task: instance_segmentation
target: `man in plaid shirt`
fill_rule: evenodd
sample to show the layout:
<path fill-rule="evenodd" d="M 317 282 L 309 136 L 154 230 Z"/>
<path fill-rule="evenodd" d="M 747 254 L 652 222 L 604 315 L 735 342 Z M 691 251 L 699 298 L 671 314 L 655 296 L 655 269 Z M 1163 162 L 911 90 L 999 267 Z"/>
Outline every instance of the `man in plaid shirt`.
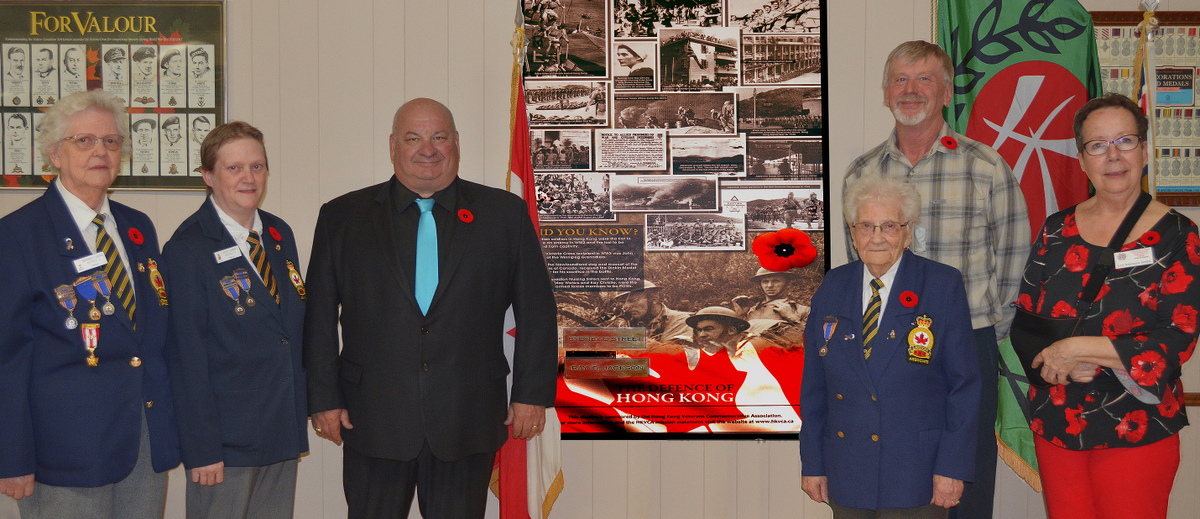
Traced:
<path fill-rule="evenodd" d="M 1025 200 L 1016 178 L 1001 156 L 992 148 L 954 132 L 941 116 L 941 109 L 951 101 L 953 70 L 949 56 L 939 46 L 920 40 L 903 43 L 889 54 L 883 81 L 884 105 L 892 111 L 897 125 L 888 140 L 850 163 L 842 186 L 865 174 L 904 176 L 920 192 L 922 205 L 919 221 L 912 224 L 912 252 L 959 269 L 965 281 L 978 350 L 983 390 L 980 412 L 975 480 L 966 484 L 959 505 L 951 509 L 950 518 L 991 518 L 997 462 L 994 422 L 997 405 L 998 371 L 998 343 L 1007 335 L 1015 311 L 1008 305 L 1016 298 L 1022 272 L 1030 250 L 1030 228 Z M 851 259 L 857 258 L 847 229 L 847 252 Z"/>

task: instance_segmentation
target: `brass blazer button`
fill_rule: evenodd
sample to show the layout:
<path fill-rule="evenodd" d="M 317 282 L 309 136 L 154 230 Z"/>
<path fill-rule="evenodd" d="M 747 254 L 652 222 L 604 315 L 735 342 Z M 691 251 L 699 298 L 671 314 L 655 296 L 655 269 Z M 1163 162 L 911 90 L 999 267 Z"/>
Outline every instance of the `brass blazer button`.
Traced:
<path fill-rule="evenodd" d="M 878 443 L 879 439 L 878 435 L 874 434 L 871 437 L 872 440 Z"/>
<path fill-rule="evenodd" d="M 840 431 L 837 433 L 839 438 L 844 438 L 844 433 Z"/>
<path fill-rule="evenodd" d="M 143 362 L 137 357 L 132 357 L 130 361 L 130 365 L 135 368 L 140 366 Z"/>

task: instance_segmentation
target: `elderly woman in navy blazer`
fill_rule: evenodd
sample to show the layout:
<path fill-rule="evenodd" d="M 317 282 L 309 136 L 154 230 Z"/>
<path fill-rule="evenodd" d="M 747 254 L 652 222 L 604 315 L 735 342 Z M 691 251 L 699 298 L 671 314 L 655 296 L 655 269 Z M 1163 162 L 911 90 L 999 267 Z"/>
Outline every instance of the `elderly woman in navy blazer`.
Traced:
<path fill-rule="evenodd" d="M 801 432 L 802 488 L 814 501 L 830 503 L 836 519 L 884 517 L 944 518 L 958 502 L 964 482 L 973 479 L 980 385 L 971 321 L 962 277 L 958 270 L 908 252 L 911 225 L 917 220 L 921 197 L 911 185 L 896 179 L 868 175 L 848 186 L 844 194 L 844 213 L 860 260 L 831 270 L 815 294 L 805 332 L 805 365 L 800 402 L 803 422 Z"/>
<path fill-rule="evenodd" d="M 183 461 L 190 474 L 186 495 L 187 518 L 292 518 L 298 457 L 308 449 L 306 387 L 301 355 L 305 299 L 294 237 L 286 222 L 258 208 L 264 193 L 269 169 L 261 131 L 238 120 L 213 129 L 201 145 L 201 173 L 211 193 L 199 210 L 182 223 L 164 247 L 164 257 L 170 266 L 173 295 L 167 353 L 179 422 Z"/>

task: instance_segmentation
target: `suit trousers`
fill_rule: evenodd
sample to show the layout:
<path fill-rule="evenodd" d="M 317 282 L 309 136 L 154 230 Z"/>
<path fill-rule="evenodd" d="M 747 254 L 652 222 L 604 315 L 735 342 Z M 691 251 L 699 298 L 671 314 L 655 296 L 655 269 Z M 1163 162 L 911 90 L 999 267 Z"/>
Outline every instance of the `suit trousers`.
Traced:
<path fill-rule="evenodd" d="M 298 461 L 294 459 L 259 467 L 224 467 L 223 483 L 206 486 L 191 481 L 190 470 L 185 472 L 188 478 L 186 492 L 186 519 L 291 519 L 294 514 L 294 507 Z"/>
<path fill-rule="evenodd" d="M 487 492 L 496 453 L 492 452 L 469 455 L 465 459 L 449 462 L 436 459 L 426 442 L 417 457 L 407 462 L 366 456 L 347 445 L 343 445 L 343 481 L 350 519 L 392 519 L 408 516 L 415 489 L 421 514 L 425 519 L 446 519 L 483 518 L 486 510 Z"/>
<path fill-rule="evenodd" d="M 844 507 L 836 504 L 831 499 L 829 504 L 833 512 L 833 519 L 945 519 L 948 515 L 948 509 L 931 504 L 915 508 L 881 509 L 872 510 Z"/>
<path fill-rule="evenodd" d="M 143 408 L 140 442 L 137 461 L 131 474 L 119 482 L 95 488 L 59 487 L 35 482 L 34 493 L 18 502 L 22 519 L 161 519 L 164 513 L 167 484 L 167 472 L 156 473 L 152 466 L 149 434 Z"/>
<path fill-rule="evenodd" d="M 974 329 L 978 361 L 980 366 L 981 400 L 979 407 L 978 432 L 975 461 L 975 478 L 973 482 L 964 482 L 964 489 L 959 505 L 950 509 L 950 519 L 990 519 L 993 515 L 993 506 L 998 454 L 998 448 L 995 433 L 995 422 L 997 414 L 999 383 L 999 355 L 994 326 Z"/>

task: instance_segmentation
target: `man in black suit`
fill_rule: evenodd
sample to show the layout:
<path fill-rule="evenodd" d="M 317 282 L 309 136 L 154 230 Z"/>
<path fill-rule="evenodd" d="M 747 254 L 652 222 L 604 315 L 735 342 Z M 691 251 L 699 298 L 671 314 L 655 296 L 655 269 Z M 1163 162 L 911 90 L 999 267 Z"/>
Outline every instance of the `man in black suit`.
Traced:
<path fill-rule="evenodd" d="M 505 443 L 508 424 L 514 438 L 531 439 L 544 428 L 547 408 L 554 403 L 557 366 L 556 309 L 548 272 L 525 203 L 510 193 L 457 178 L 460 140 L 450 111 L 431 99 L 415 99 L 402 106 L 395 115 L 389 145 L 395 175 L 389 181 L 341 196 L 320 208 L 308 274 L 309 297 L 304 336 L 305 365 L 309 379 L 309 407 L 317 434 L 339 444 L 345 439 L 343 479 L 350 517 L 401 517 L 407 515 L 416 488 L 424 517 L 484 517 L 486 491 L 496 451 Z M 436 224 L 436 285 L 430 301 L 419 301 L 414 290 L 431 275 L 418 276 L 417 240 L 424 200 Z M 502 347 L 505 309 L 511 305 L 516 319 L 516 343 L 513 355 L 511 401 L 506 395 L 506 376 L 510 369 Z"/>

